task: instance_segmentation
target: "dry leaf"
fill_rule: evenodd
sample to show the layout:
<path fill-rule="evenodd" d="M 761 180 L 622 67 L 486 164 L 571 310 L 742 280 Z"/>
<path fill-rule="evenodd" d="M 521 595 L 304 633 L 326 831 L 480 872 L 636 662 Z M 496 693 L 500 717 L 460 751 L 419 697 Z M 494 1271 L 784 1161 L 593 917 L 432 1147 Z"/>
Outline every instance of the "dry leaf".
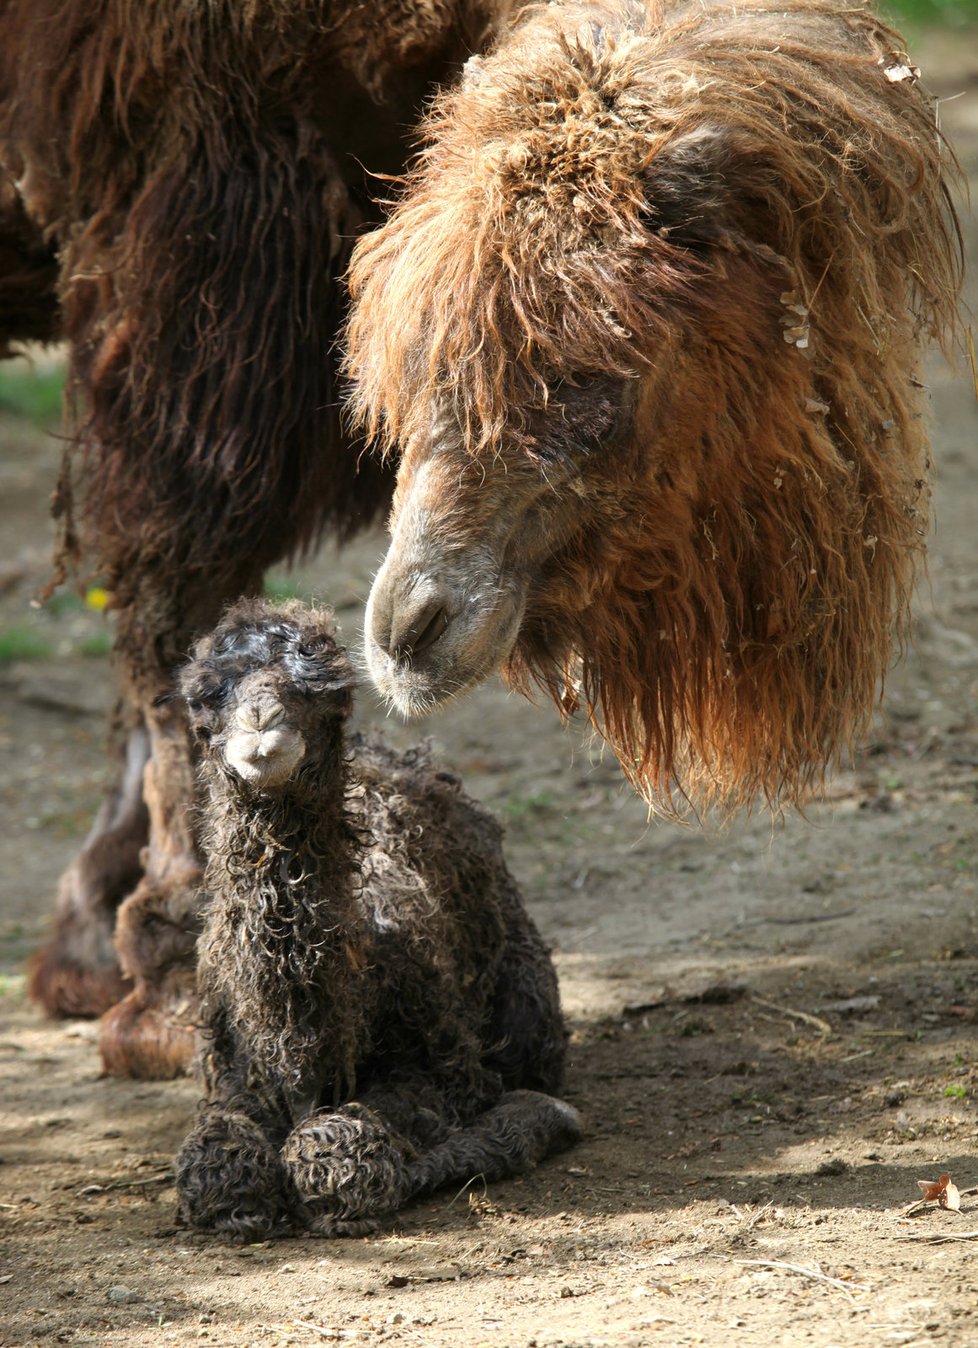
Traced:
<path fill-rule="evenodd" d="M 884 69 L 884 74 L 887 80 L 894 83 L 909 80 L 916 82 L 920 77 L 921 72 L 919 67 L 906 64 L 898 64 Z"/>
<path fill-rule="evenodd" d="M 780 299 L 781 304 L 789 312 L 780 319 L 785 342 L 802 349 L 807 348 L 809 341 L 809 310 L 801 300 L 797 291 L 782 292 Z"/>
<path fill-rule="evenodd" d="M 926 1202 L 936 1201 L 943 1208 L 956 1211 L 960 1211 L 960 1195 L 959 1191 L 952 1181 L 949 1174 L 941 1174 L 937 1182 L 923 1181 L 917 1181 L 922 1194 L 921 1201 Z"/>

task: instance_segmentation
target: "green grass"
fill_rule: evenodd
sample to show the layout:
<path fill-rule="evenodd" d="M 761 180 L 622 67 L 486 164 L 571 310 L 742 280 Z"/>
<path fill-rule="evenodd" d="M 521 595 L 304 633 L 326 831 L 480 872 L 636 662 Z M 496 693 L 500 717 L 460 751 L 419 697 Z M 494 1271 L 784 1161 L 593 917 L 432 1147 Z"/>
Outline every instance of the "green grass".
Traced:
<path fill-rule="evenodd" d="M 307 602 L 312 598 L 309 588 L 292 579 L 270 576 L 265 578 L 264 587 L 264 592 L 267 598 L 280 602 L 290 599 L 300 599 Z"/>
<path fill-rule="evenodd" d="M 898 27 L 916 35 L 935 28 L 961 28 L 971 25 L 978 25 L 978 0 L 878 0 L 881 11 Z"/>
<path fill-rule="evenodd" d="M 48 658 L 52 653 L 52 646 L 34 628 L 27 626 L 12 626 L 0 631 L 0 666 L 18 661 Z"/>
<path fill-rule="evenodd" d="M 83 597 L 71 590 L 60 590 L 45 600 L 43 604 L 44 612 L 54 617 L 69 613 L 78 613 L 84 610 L 84 602 Z"/>
<path fill-rule="evenodd" d="M 38 426 L 49 426 L 61 419 L 64 372 L 60 366 L 36 366 L 25 360 L 15 360 L 0 366 L 0 410 L 20 417 Z"/>
<path fill-rule="evenodd" d="M 501 810 L 506 819 L 511 822 L 519 822 L 528 818 L 537 817 L 552 810 L 556 804 L 558 799 L 554 792 L 545 789 L 528 795 L 514 795 L 502 803 Z"/>
<path fill-rule="evenodd" d="M 104 630 L 80 641 L 77 648 L 80 654 L 86 658 L 99 659 L 106 658 L 111 654 L 113 645 L 112 633 Z"/>

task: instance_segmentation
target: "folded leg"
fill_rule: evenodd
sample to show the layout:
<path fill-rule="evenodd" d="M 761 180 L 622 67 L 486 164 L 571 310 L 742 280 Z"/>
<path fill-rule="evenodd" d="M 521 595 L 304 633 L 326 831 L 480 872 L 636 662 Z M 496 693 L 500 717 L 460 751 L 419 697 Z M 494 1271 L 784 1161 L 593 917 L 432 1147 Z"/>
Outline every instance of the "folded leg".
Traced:
<path fill-rule="evenodd" d="M 409 1197 L 418 1197 L 450 1184 L 461 1184 L 478 1177 L 488 1181 L 502 1179 L 525 1172 L 549 1155 L 566 1149 L 580 1139 L 582 1128 L 581 1118 L 576 1109 L 555 1097 L 528 1090 L 506 1092 L 498 1104 L 426 1151 L 409 1167 L 408 1180 Z"/>

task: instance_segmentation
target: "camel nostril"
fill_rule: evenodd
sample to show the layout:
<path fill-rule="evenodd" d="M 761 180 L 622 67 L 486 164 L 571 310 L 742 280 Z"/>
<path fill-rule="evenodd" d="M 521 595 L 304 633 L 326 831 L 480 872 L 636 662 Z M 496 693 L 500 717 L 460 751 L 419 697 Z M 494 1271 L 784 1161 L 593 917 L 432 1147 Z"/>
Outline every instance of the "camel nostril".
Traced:
<path fill-rule="evenodd" d="M 446 630 L 450 621 L 447 607 L 443 594 L 437 593 L 428 598 L 421 606 L 403 615 L 400 622 L 391 628 L 389 651 L 396 660 L 407 660 L 414 655 L 434 645 Z"/>
<path fill-rule="evenodd" d="M 286 714 L 285 708 L 278 700 L 260 697 L 243 705 L 237 716 L 238 722 L 242 729 L 259 733 L 269 730 L 281 724 Z"/>

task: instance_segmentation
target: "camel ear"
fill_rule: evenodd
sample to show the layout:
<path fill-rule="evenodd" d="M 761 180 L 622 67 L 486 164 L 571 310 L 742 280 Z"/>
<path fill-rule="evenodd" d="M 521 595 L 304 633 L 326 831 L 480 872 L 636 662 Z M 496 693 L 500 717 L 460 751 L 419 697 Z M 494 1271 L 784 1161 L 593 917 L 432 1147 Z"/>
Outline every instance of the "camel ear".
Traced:
<path fill-rule="evenodd" d="M 351 713 L 353 709 L 353 688 L 348 680 L 338 680 L 321 687 L 318 695 L 328 702 L 331 711 L 338 719 L 346 719 Z"/>
<path fill-rule="evenodd" d="M 646 207 L 642 217 L 647 227 L 672 243 L 695 249 L 718 242 L 722 236 L 721 221 L 726 217 L 724 208 L 730 196 L 730 175 L 736 156 L 729 132 L 710 124 L 667 140 L 655 151 L 646 168 Z"/>

